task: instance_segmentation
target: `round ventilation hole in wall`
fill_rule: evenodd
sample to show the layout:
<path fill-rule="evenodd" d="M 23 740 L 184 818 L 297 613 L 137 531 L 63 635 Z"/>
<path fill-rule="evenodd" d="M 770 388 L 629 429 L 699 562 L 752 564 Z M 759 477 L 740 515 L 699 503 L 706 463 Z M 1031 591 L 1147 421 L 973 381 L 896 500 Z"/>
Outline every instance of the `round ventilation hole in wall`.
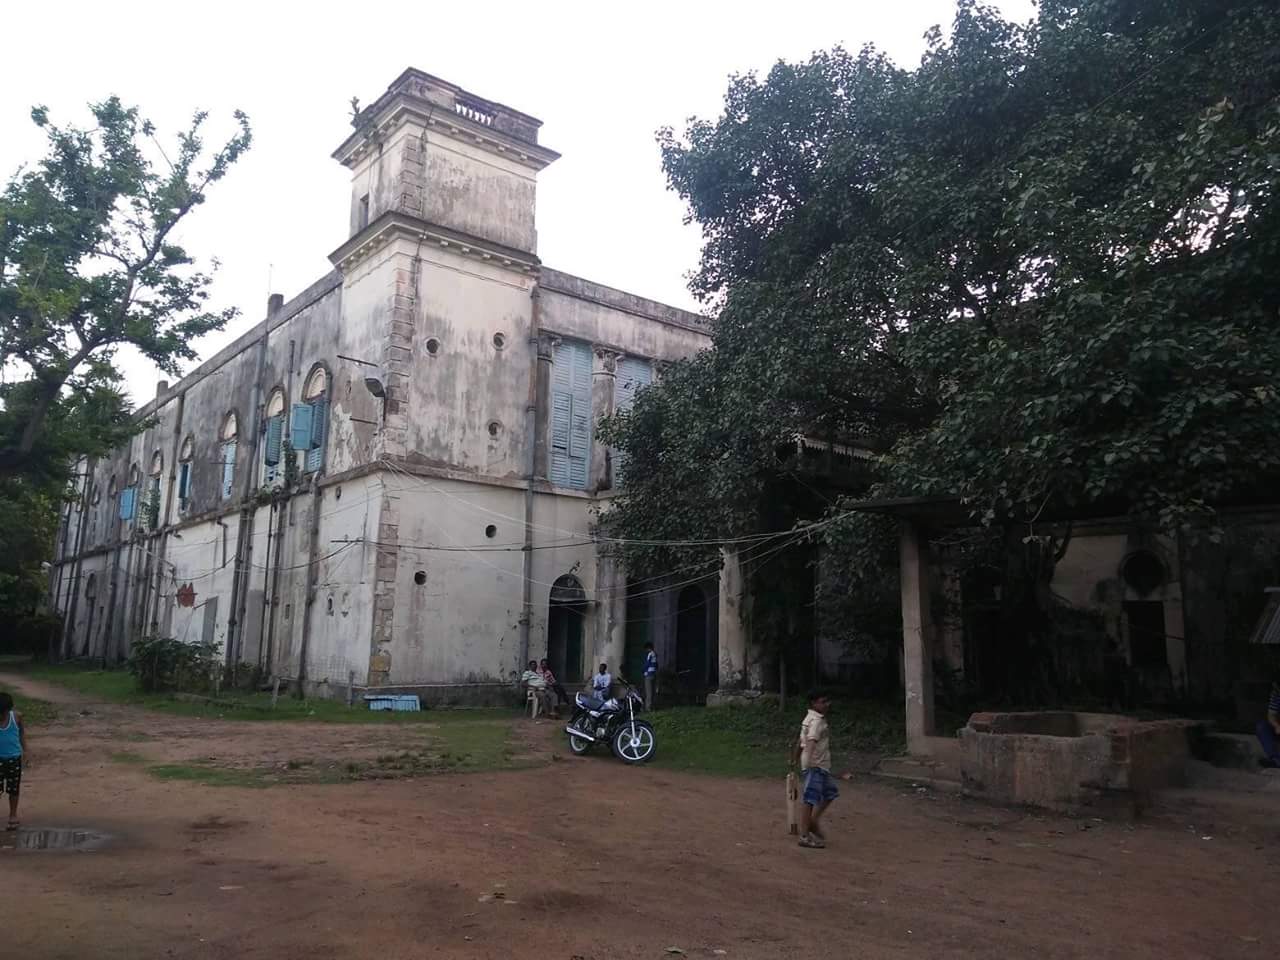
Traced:
<path fill-rule="evenodd" d="M 491 539 L 496 537 L 497 531 L 497 527 L 494 525 L 488 525 L 485 529 L 485 536 Z"/>
<path fill-rule="evenodd" d="M 501 423 L 495 420 L 490 422 L 487 427 L 489 435 L 495 438 L 499 436 L 502 430 L 502 426 Z"/>
<path fill-rule="evenodd" d="M 419 570 L 415 572 L 413 579 L 415 583 L 420 586 L 425 585 L 427 577 L 425 570 Z"/>
<path fill-rule="evenodd" d="M 428 354 L 434 356 L 438 354 L 441 345 L 439 339 L 432 337 L 426 340 L 425 347 Z"/>
<path fill-rule="evenodd" d="M 506 338 L 504 333 L 500 332 L 495 332 L 492 339 L 493 345 L 497 350 L 502 350 L 506 344 Z"/>

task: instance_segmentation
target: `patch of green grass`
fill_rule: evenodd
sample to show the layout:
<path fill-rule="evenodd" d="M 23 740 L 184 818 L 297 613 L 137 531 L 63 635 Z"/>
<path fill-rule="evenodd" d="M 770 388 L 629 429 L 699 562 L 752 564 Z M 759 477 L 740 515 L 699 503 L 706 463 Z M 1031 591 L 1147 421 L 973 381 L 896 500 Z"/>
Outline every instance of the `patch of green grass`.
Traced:
<path fill-rule="evenodd" d="M 109 759 L 114 762 L 126 764 L 137 764 L 146 762 L 146 758 L 136 752 L 128 751 L 121 751 L 110 754 Z"/>
<path fill-rule="evenodd" d="M 784 773 L 805 712 L 803 703 L 782 711 L 770 703 L 750 706 L 680 707 L 645 715 L 654 726 L 658 741 L 654 764 L 670 768 L 733 777 L 767 777 Z M 906 744 L 901 705 L 870 701 L 846 701 L 835 704 L 829 716 L 834 766 L 841 766 L 841 756 L 854 753 L 900 754 Z"/>
<path fill-rule="evenodd" d="M 48 701 L 28 697 L 14 693 L 14 707 L 16 711 L 22 714 L 24 723 L 33 726 L 45 724 L 57 720 L 59 713 L 57 707 Z"/>
<path fill-rule="evenodd" d="M 134 678 L 127 671 L 87 669 L 74 665 L 36 665 L 26 672 L 32 678 L 59 684 L 86 696 L 153 709 L 176 715 L 254 721 L 309 721 L 330 723 L 381 724 L 468 724 L 478 721 L 511 720 L 516 714 L 515 709 L 442 709 L 414 712 L 372 711 L 360 700 L 351 708 L 342 701 L 323 699 L 299 699 L 282 693 L 273 709 L 269 693 L 229 691 L 217 697 L 179 699 L 168 693 L 144 694 L 138 690 Z"/>
<path fill-rule="evenodd" d="M 148 773 L 162 780 L 195 782 L 208 786 L 224 786 L 262 788 L 273 784 L 266 771 L 222 768 L 207 764 L 195 763 L 187 764 L 171 763 L 152 766 L 148 768 Z"/>

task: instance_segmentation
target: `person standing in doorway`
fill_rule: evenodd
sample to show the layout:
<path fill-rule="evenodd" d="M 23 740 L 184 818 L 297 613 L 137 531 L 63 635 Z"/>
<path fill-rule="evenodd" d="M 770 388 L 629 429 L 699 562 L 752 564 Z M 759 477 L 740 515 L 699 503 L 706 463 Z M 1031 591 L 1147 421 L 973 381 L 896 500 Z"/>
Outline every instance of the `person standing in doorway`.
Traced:
<path fill-rule="evenodd" d="M 643 675 L 645 695 L 645 707 L 650 710 L 654 710 L 654 699 L 658 662 L 652 642 L 644 644 L 645 654 Z"/>
<path fill-rule="evenodd" d="M 810 848 L 825 848 L 825 835 L 820 826 L 821 817 L 831 802 L 837 798 L 838 791 L 831 773 L 831 761 L 827 715 L 830 707 L 829 697 L 813 691 L 808 698 L 809 709 L 803 721 L 798 741 L 793 749 L 790 763 L 794 767 L 799 761 L 802 790 L 799 830 L 800 834 L 799 846 Z"/>
<path fill-rule="evenodd" d="M 8 831 L 15 831 L 19 827 L 18 810 L 22 770 L 29 757 L 22 716 L 14 708 L 14 701 L 9 693 L 0 693 L 0 792 L 8 794 L 9 804 Z"/>
<path fill-rule="evenodd" d="M 600 663 L 598 673 L 592 676 L 591 687 L 592 693 L 605 702 L 610 699 L 613 680 L 606 663 Z"/>

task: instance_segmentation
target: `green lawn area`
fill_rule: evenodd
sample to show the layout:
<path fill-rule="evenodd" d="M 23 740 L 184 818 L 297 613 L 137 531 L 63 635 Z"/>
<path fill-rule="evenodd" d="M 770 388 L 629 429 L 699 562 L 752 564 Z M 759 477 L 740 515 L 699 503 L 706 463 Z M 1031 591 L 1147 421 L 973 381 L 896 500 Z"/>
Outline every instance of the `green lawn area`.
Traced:
<path fill-rule="evenodd" d="M 185 716 L 214 717 L 252 721 L 310 721 L 330 723 L 370 723 L 377 724 L 473 722 L 479 720 L 509 720 L 515 716 L 515 710 L 493 709 L 442 709 L 413 712 L 372 711 L 360 700 L 351 708 L 341 701 L 326 699 L 300 699 L 282 693 L 273 709 L 269 693 L 227 691 L 206 700 L 181 699 L 167 693 L 144 694 L 137 689 L 134 679 L 127 671 L 88 669 L 74 665 L 32 664 L 22 671 L 25 676 L 63 686 L 89 697 Z"/>
<path fill-rule="evenodd" d="M 33 727 L 56 720 L 58 713 L 56 706 L 50 702 L 21 695 L 15 691 L 13 695 L 15 704 L 15 710 L 23 716 L 24 723 Z"/>
<path fill-rule="evenodd" d="M 658 711 L 645 715 L 654 725 L 658 740 L 655 765 L 693 772 L 740 777 L 766 777 L 786 773 L 789 751 L 796 740 L 806 708 L 801 703 L 784 711 L 770 704 L 754 706 L 682 707 Z M 901 704 L 876 701 L 842 701 L 835 703 L 829 716 L 834 766 L 841 767 L 841 756 L 852 753 L 898 754 L 905 748 L 904 718 Z"/>

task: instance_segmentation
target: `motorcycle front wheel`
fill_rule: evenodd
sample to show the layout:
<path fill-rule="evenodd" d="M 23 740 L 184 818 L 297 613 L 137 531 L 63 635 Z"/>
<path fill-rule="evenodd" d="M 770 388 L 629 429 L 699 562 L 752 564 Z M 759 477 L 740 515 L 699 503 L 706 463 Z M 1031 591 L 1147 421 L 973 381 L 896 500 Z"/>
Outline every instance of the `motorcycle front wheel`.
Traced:
<path fill-rule="evenodd" d="M 656 738 L 653 728 L 646 721 L 636 721 L 622 723 L 614 734 L 611 743 L 614 754 L 626 764 L 643 764 L 653 758 L 656 748 Z"/>

